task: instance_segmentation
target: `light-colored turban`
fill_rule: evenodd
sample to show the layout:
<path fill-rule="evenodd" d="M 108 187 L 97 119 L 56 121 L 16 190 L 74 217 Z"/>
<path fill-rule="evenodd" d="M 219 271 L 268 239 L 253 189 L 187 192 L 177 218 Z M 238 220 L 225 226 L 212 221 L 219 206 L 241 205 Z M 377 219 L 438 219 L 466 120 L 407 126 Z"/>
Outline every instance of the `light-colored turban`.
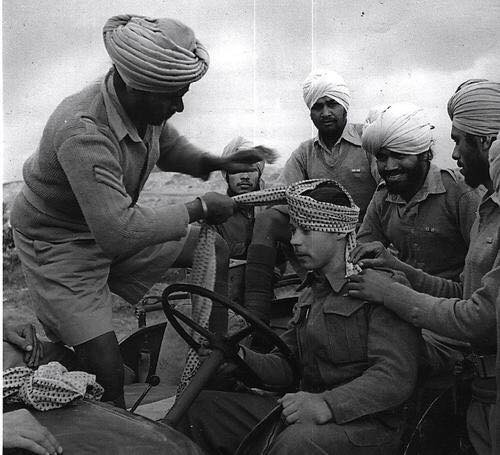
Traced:
<path fill-rule="evenodd" d="M 344 107 L 347 113 L 349 108 L 351 99 L 350 92 L 343 78 L 338 73 L 331 71 L 312 71 L 303 83 L 303 96 L 305 103 L 310 110 L 317 100 L 325 96 L 332 99 Z"/>
<path fill-rule="evenodd" d="M 221 156 L 226 157 L 232 155 L 238 151 L 243 150 L 248 150 L 254 148 L 254 143 L 241 136 L 238 136 L 230 141 L 224 148 Z M 265 161 L 261 161 L 254 163 L 257 169 L 262 175 L 265 165 Z M 220 172 L 225 179 L 227 176 L 227 172 L 223 170 Z"/>
<path fill-rule="evenodd" d="M 469 80 L 460 85 L 457 91 L 450 99 L 448 103 L 448 113 L 452 122 L 453 126 L 463 132 L 478 136 L 487 136 L 496 135 L 500 129 L 500 83 L 484 80 Z"/>
<path fill-rule="evenodd" d="M 433 143 L 433 139 L 431 131 L 433 127 L 427 119 L 422 108 L 409 103 L 397 103 L 388 106 L 383 110 L 379 114 L 372 123 L 365 128 L 362 137 L 362 145 L 365 150 L 374 154 L 383 148 L 391 152 L 410 155 L 417 155 L 429 150 Z"/>
<path fill-rule="evenodd" d="M 196 38 L 191 28 L 176 20 L 167 18 L 153 19 L 141 16 L 129 15 L 119 15 L 111 18 L 107 21 L 103 29 L 103 36 L 106 49 L 112 61 L 126 85 L 138 90 L 159 93 L 176 91 L 185 86 L 200 79 L 207 71 L 209 63 L 209 58 L 207 50 Z"/>
<path fill-rule="evenodd" d="M 498 204 L 500 205 L 500 137 L 492 144 L 489 150 L 489 170 L 493 186 L 494 195 L 493 196 Z M 500 135 L 500 131 L 498 134 Z"/>

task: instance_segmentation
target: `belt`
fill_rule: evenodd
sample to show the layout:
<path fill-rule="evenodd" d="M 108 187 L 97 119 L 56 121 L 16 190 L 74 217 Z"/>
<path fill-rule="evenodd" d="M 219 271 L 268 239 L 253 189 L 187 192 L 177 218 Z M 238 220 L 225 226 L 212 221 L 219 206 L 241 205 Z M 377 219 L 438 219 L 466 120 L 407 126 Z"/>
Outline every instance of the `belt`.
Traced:
<path fill-rule="evenodd" d="M 473 368 L 474 375 L 479 378 L 484 379 L 496 378 L 496 354 L 483 355 L 473 353 L 467 356 L 467 358 L 471 363 Z"/>

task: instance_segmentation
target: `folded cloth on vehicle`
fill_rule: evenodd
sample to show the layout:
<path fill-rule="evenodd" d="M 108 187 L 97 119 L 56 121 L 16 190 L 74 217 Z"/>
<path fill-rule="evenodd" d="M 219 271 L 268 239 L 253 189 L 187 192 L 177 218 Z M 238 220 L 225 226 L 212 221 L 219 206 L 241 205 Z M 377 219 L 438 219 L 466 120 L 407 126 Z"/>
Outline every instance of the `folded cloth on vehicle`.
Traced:
<path fill-rule="evenodd" d="M 3 399 L 12 402 L 22 402 L 40 411 L 45 411 L 61 407 L 79 398 L 90 398 L 98 400 L 102 397 L 104 390 L 102 386 L 97 383 L 95 375 L 80 371 L 68 371 L 64 366 L 57 362 L 52 362 L 41 366 L 35 371 L 27 367 L 16 367 L 8 369 L 3 372 Z"/>

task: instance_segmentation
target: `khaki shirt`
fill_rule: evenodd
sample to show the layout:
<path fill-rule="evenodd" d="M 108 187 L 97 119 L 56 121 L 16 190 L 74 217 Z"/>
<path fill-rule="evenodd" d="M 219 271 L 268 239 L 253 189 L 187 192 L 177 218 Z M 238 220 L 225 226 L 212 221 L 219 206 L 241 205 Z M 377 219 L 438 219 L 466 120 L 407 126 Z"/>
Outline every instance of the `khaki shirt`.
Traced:
<path fill-rule="evenodd" d="M 456 171 L 442 170 L 431 164 L 424 183 L 408 203 L 399 195 L 389 193 L 384 182 L 380 184 L 371 201 L 357 237 L 359 242 L 381 241 L 385 246 L 392 244 L 397 249 L 399 259 L 430 274 L 452 279 L 458 281 L 469 245 L 470 233 L 483 192 L 468 187 L 461 176 Z"/>

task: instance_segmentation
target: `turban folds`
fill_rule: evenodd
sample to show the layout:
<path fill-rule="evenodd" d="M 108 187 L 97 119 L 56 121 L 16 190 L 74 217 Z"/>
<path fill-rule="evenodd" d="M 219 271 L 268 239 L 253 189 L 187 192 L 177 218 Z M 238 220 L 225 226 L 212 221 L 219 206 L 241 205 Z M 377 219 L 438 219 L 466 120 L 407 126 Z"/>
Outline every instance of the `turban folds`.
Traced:
<path fill-rule="evenodd" d="M 489 152 L 489 170 L 491 178 L 493 185 L 494 197 L 500 206 L 500 139 L 497 139 L 491 146 Z"/>
<path fill-rule="evenodd" d="M 111 18 L 107 21 L 103 29 L 104 44 L 109 55 L 118 72 L 126 84 L 134 89 L 156 93 L 175 92 L 189 84 L 198 80 L 206 73 L 209 63 L 208 52 L 196 38 L 193 31 L 181 22 L 170 18 L 153 19 L 141 16 L 119 15 Z"/>
<path fill-rule="evenodd" d="M 303 96 L 305 103 L 310 110 L 315 103 L 321 98 L 325 96 L 332 99 L 344 107 L 347 113 L 349 107 L 351 98 L 349 89 L 341 76 L 335 72 L 331 71 L 312 71 L 303 83 Z"/>
<path fill-rule="evenodd" d="M 448 103 L 448 113 L 452 122 L 453 126 L 463 132 L 478 136 L 484 136 L 497 135 L 500 129 L 500 83 L 484 80 L 470 80 L 460 85 L 457 91 L 450 99 Z"/>
<path fill-rule="evenodd" d="M 241 136 L 238 136 L 230 141 L 224 148 L 222 153 L 222 157 L 226 157 L 231 155 L 235 153 L 240 150 L 246 150 L 254 148 L 254 144 L 250 141 Z M 262 175 L 265 165 L 265 161 L 261 161 L 254 163 L 257 169 Z M 228 177 L 227 176 L 227 172 L 223 170 L 221 172 L 224 178 Z"/>
<path fill-rule="evenodd" d="M 365 150 L 374 154 L 383 148 L 391 152 L 410 155 L 417 155 L 422 153 L 428 151 L 433 143 L 433 139 L 431 131 L 433 127 L 426 118 L 422 108 L 409 103 L 397 103 L 388 106 L 380 112 L 376 118 L 365 128 L 362 137 L 362 145 Z"/>

